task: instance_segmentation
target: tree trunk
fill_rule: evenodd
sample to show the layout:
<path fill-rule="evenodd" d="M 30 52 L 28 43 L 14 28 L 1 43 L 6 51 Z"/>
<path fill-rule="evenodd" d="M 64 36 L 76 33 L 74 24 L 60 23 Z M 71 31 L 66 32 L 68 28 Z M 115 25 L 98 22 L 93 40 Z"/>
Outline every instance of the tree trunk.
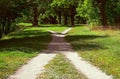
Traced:
<path fill-rule="evenodd" d="M 103 28 L 108 28 L 108 26 L 106 14 L 104 5 L 99 7 L 100 13 L 99 12 L 101 20 L 101 25 L 102 23 Z"/>
<path fill-rule="evenodd" d="M 50 24 L 57 24 L 56 16 L 49 16 L 49 20 Z"/>
<path fill-rule="evenodd" d="M 67 25 L 68 24 L 67 19 L 67 15 L 64 15 L 64 25 Z"/>
<path fill-rule="evenodd" d="M 0 38 L 2 38 L 2 30 L 0 28 Z"/>
<path fill-rule="evenodd" d="M 0 30 L 0 38 L 2 38 L 3 32 L 3 26 L 0 26 L 1 27 Z M 2 25 L 2 24 L 1 23 L 1 25 Z"/>
<path fill-rule="evenodd" d="M 59 24 L 61 24 L 61 13 L 58 14 Z"/>
<path fill-rule="evenodd" d="M 119 17 L 115 17 L 114 23 L 116 24 L 114 25 L 120 25 L 120 17 L 118 16 Z"/>
<path fill-rule="evenodd" d="M 71 26 L 72 26 L 76 25 L 74 23 L 74 16 L 72 14 L 71 19 Z"/>
<path fill-rule="evenodd" d="M 7 22 L 4 33 L 5 33 L 6 36 L 9 32 L 10 34 L 11 22 L 10 20 L 8 21 Z"/>
<path fill-rule="evenodd" d="M 54 18 L 53 24 L 58 24 L 57 19 L 56 21 L 57 17 L 56 16 L 52 17 Z"/>
<path fill-rule="evenodd" d="M 71 17 L 70 15 L 71 21 L 71 26 L 74 26 L 74 22 L 75 12 L 75 7 L 73 5 L 71 8 Z"/>
<path fill-rule="evenodd" d="M 1 39 L 5 31 L 5 24 L 3 24 L 5 23 L 1 24 L 0 33 L 0 37 Z"/>
<path fill-rule="evenodd" d="M 38 11 L 37 7 L 34 7 L 33 10 L 33 15 L 34 19 L 33 22 L 33 26 L 38 26 Z"/>
<path fill-rule="evenodd" d="M 108 28 L 107 17 L 106 16 L 105 7 L 108 0 L 96 0 L 97 4 L 98 7 L 100 12 L 99 13 L 101 21 L 101 23 L 103 27 L 104 28 Z"/>

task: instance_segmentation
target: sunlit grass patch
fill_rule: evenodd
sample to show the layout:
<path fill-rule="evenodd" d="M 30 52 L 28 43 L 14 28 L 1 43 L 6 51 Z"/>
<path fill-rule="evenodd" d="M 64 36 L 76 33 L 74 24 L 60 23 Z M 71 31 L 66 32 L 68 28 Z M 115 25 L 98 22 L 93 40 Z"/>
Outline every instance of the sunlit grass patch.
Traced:
<path fill-rule="evenodd" d="M 84 27 L 76 27 L 72 30 L 71 30 L 66 38 L 67 41 L 71 43 L 73 47 L 80 55 L 81 56 L 85 59 L 91 62 L 95 65 L 99 67 L 108 74 L 109 74 L 113 75 L 115 79 L 119 79 L 120 77 L 120 48 L 119 49 L 120 45 L 120 31 L 116 30 L 92 30 L 88 27 L 82 26 Z"/>
<path fill-rule="evenodd" d="M 32 26 L 32 24 L 30 23 L 19 23 L 18 26 L 22 26 L 23 27 L 27 29 L 25 30 L 42 30 L 46 31 L 51 30 L 57 32 L 61 32 L 68 28 L 70 26 L 56 24 L 40 24 L 37 26 Z"/>
<path fill-rule="evenodd" d="M 87 79 L 85 76 L 79 73 L 78 72 L 73 66 L 74 65 L 71 65 L 70 61 L 63 56 L 65 55 L 59 54 L 54 58 L 54 59 L 49 62 L 50 63 L 45 66 L 45 71 L 39 75 L 37 79 Z"/>
<path fill-rule="evenodd" d="M 16 25 L 21 26 L 25 26 L 23 27 L 32 26 L 32 23 L 19 23 Z"/>
<path fill-rule="evenodd" d="M 54 25 L 52 24 L 42 24 L 37 27 L 39 27 L 43 30 L 47 30 L 45 31 L 51 30 L 59 33 L 67 29 L 68 27 L 69 26 L 55 24 Z"/>

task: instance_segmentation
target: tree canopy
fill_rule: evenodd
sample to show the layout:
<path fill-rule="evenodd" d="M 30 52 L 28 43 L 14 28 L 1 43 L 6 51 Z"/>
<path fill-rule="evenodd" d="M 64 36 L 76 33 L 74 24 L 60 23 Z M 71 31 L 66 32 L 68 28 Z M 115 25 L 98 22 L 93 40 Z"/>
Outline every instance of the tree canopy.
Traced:
<path fill-rule="evenodd" d="M 101 26 L 104 28 L 108 28 L 109 25 L 120 25 L 120 0 L 115 0 L 117 1 L 111 0 L 33 0 L 35 1 L 31 0 L 0 0 L 0 36 L 1 38 L 3 34 L 8 34 L 10 31 L 12 24 L 19 18 L 17 17 L 21 17 L 21 19 L 25 19 L 22 21 L 30 22 L 35 26 L 36 26 L 40 23 L 47 23 L 58 24 L 56 23 L 67 25 L 73 26 L 77 23 L 85 23 L 94 25 Z"/>

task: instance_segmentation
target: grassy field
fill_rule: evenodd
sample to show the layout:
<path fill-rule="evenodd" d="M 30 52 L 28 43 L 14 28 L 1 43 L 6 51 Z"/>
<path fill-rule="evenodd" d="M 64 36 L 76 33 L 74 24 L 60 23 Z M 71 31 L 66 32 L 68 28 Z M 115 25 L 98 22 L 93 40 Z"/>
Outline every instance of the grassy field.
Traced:
<path fill-rule="evenodd" d="M 120 31 L 110 30 L 92 30 L 86 26 L 79 26 L 81 27 L 76 27 L 70 31 L 68 35 L 66 36 L 66 40 L 71 43 L 73 47 L 79 54 L 81 56 L 86 60 L 91 62 L 95 65 L 102 69 L 102 70 L 108 74 L 113 75 L 114 77 L 114 79 L 120 79 L 120 47 L 119 49 L 120 45 Z"/>
<path fill-rule="evenodd" d="M 36 29 L 47 30 L 45 31 L 51 30 L 59 33 L 60 32 L 61 32 L 68 28 L 69 26 L 60 25 L 56 24 L 41 24 L 37 26 Z M 35 27 L 31 25 L 33 24 L 27 23 L 19 23 L 21 24 L 17 24 L 26 28 L 27 27 Z"/>
<path fill-rule="evenodd" d="M 19 28 L 22 28 L 18 31 L 10 33 L 8 36 L 6 36 L 0 40 L 0 79 L 6 79 L 9 75 L 13 74 L 15 70 L 19 68 L 20 66 L 24 64 L 30 59 L 35 56 L 39 53 L 44 49 L 46 49 L 48 44 L 51 40 L 51 36 L 49 32 L 46 30 L 50 29 L 54 29 L 54 30 L 59 32 L 64 30 L 67 27 L 60 28 L 56 26 L 57 27 L 53 26 L 49 27 L 51 26 L 41 27 L 31 27 L 31 25 L 27 23 L 22 23 L 21 27 Z M 50 28 L 47 28 L 48 27 Z"/>
<path fill-rule="evenodd" d="M 37 79 L 87 79 L 85 76 L 77 72 L 77 70 L 71 65 L 69 60 L 65 58 L 65 56 L 61 54 L 58 54 L 54 59 L 49 62 L 50 63 L 46 65 L 45 68 L 46 68 L 44 72 L 39 75 Z"/>

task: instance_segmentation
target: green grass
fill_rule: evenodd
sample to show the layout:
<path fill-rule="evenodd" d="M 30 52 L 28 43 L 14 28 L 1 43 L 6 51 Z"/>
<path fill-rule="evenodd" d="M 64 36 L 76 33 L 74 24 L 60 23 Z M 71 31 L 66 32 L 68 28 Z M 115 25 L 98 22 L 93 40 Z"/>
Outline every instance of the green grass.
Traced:
<path fill-rule="evenodd" d="M 63 31 L 69 27 L 64 25 L 59 25 L 59 24 L 41 24 L 37 26 L 32 26 L 32 24 L 31 23 L 20 23 L 18 25 L 26 28 L 29 28 L 29 27 L 36 27 L 36 28 L 34 28 L 34 29 L 41 29 L 41 30 L 45 30 L 48 31 L 48 30 L 52 30 L 52 31 L 58 32 L 58 33 Z M 33 29 L 33 28 L 32 29 Z"/>
<path fill-rule="evenodd" d="M 86 79 L 88 78 L 84 78 L 86 77 L 82 75 L 83 74 L 78 73 L 76 69 L 71 65 L 69 60 L 64 57 L 64 55 L 60 54 L 58 54 L 54 59 L 49 62 L 50 63 L 45 66 L 45 71 L 39 75 L 37 79 Z"/>
<path fill-rule="evenodd" d="M 18 25 L 20 26 L 27 27 L 32 26 L 32 23 L 19 23 Z"/>
<path fill-rule="evenodd" d="M 120 45 L 120 31 L 110 30 L 90 30 L 90 28 L 83 26 L 79 27 L 75 27 L 73 30 L 72 29 L 66 37 L 66 40 L 71 43 L 73 47 L 79 54 L 81 56 L 88 61 L 92 62 L 92 63 L 100 68 L 108 74 L 113 75 L 114 77 L 114 79 L 120 79 L 120 47 L 119 49 Z"/>
<path fill-rule="evenodd" d="M 67 26 L 61 25 L 55 24 L 57 25 L 53 24 L 55 25 L 51 24 L 44 24 L 46 25 L 42 24 L 38 26 L 43 28 L 42 29 L 56 31 L 54 32 L 58 32 L 58 33 L 63 31 L 67 29 L 69 27 Z"/>
<path fill-rule="evenodd" d="M 13 72 L 17 70 L 16 69 L 27 62 L 28 60 L 29 59 L 35 56 L 36 56 L 37 52 L 34 52 L 33 50 L 33 52 L 27 49 L 27 51 L 30 51 L 30 53 L 23 52 L 19 50 L 12 48 L 14 49 L 10 48 L 12 49 L 7 49 L 9 50 L 5 49 L 1 51 L 0 52 L 0 79 L 7 79 L 7 78 L 9 75 L 15 73 Z"/>
<path fill-rule="evenodd" d="M 14 71 L 16 71 L 20 66 L 24 64 L 30 59 L 35 56 L 39 53 L 44 49 L 48 46 L 47 45 L 51 40 L 51 38 L 50 33 L 44 30 L 41 30 L 40 27 L 37 29 L 33 27 L 29 27 L 31 28 L 23 28 L 22 30 L 15 32 L 12 33 L 7 36 L 6 36 L 0 40 L 0 79 L 7 79 L 8 76 L 14 73 Z"/>

